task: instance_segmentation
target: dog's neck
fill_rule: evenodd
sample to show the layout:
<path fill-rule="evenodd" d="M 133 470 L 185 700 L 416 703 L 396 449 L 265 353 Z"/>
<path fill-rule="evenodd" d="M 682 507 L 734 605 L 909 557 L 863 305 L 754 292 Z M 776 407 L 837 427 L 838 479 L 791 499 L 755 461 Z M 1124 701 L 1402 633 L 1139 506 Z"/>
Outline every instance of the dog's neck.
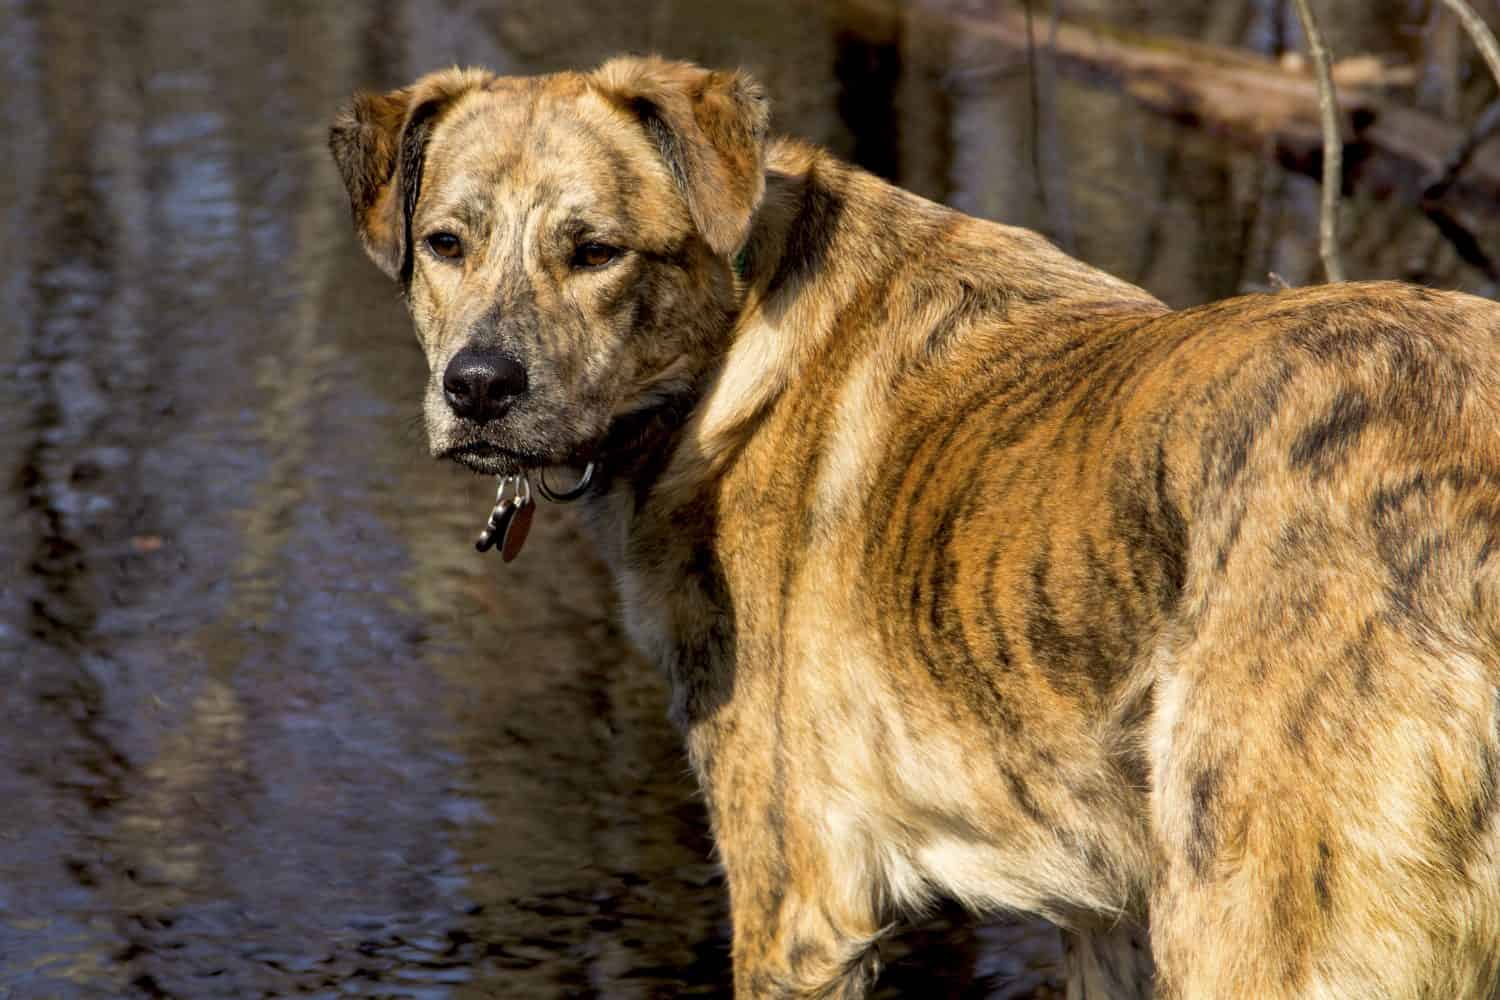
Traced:
<path fill-rule="evenodd" d="M 696 502 L 726 470 L 775 401 L 817 353 L 832 330 L 832 318 L 863 264 L 880 245 L 860 240 L 860 220 L 872 214 L 865 202 L 873 196 L 895 198 L 901 211 L 946 213 L 944 209 L 888 186 L 821 149 L 796 139 L 774 139 L 767 152 L 765 192 L 744 245 L 724 263 L 735 295 L 716 345 L 706 352 L 705 368 L 682 380 L 680 390 L 648 409 L 617 419 L 591 457 L 600 459 L 598 480 L 587 506 L 601 550 L 620 573 L 630 531 L 649 503 L 667 512 Z M 866 254 L 860 262 L 841 250 Z"/>
<path fill-rule="evenodd" d="M 1029 313 L 1056 309 L 1059 300 L 1070 300 L 1075 311 L 1163 308 L 1148 294 L 1063 254 L 1035 233 L 973 220 L 899 189 L 799 139 L 774 139 L 767 151 L 765 192 L 745 244 L 723 264 L 733 273 L 734 297 L 719 344 L 705 352 L 705 368 L 684 378 L 673 396 L 611 429 L 603 450 L 611 455 L 608 479 L 633 483 L 626 518 L 633 517 L 652 495 L 672 506 L 685 503 L 722 474 L 786 388 L 797 381 L 834 336 L 841 313 L 901 251 L 878 231 L 902 226 L 902 220 L 943 233 L 961 227 L 986 226 L 985 247 L 996 247 L 998 234 L 1015 244 L 1015 259 L 1027 265 L 988 274 L 987 295 L 1006 298 L 1014 327 L 1025 330 Z M 847 329 L 837 333 L 840 338 L 867 334 Z M 899 351 L 894 342 L 871 349 Z"/>
<path fill-rule="evenodd" d="M 659 475 L 672 452 L 683 428 L 701 397 L 701 389 L 686 389 L 663 398 L 650 408 L 631 412 L 616 419 L 610 426 L 593 459 L 598 470 L 598 494 L 608 493 L 616 485 L 625 484 L 636 494 L 636 506 L 643 502 L 647 484 Z"/>

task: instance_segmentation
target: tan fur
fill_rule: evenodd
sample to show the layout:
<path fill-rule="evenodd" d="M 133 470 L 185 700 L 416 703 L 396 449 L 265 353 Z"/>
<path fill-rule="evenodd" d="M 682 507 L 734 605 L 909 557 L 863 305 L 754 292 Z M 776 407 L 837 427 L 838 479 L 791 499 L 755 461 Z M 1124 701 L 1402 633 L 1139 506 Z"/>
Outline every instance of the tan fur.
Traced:
<path fill-rule="evenodd" d="M 602 472 L 586 513 L 618 576 L 628 630 L 672 677 L 674 709 L 707 798 L 732 897 L 736 991 L 743 996 L 860 996 L 875 976 L 875 943 L 896 916 L 946 894 L 977 908 L 1040 913 L 1070 931 L 1071 996 L 1148 995 L 1152 985 L 1164 997 L 1490 997 L 1500 974 L 1500 661 L 1496 543 L 1500 506 L 1500 306 L 1474 298 L 1393 284 L 1333 285 L 1171 312 L 1146 293 L 1063 255 L 1035 234 L 966 217 L 915 197 L 794 140 L 765 141 L 765 101 L 746 77 L 653 60 L 614 60 L 596 73 L 519 79 L 453 71 L 354 105 L 332 138 L 365 246 L 388 273 L 406 279 L 408 302 L 434 374 L 427 409 L 432 448 L 492 474 L 595 459 Z M 526 362 L 531 389 L 502 420 L 475 428 L 448 412 L 436 382 L 449 357 L 468 343 L 497 344 Z M 597 271 L 567 265 L 583 227 L 625 253 Z M 446 262 L 419 245 L 436 228 L 463 236 L 464 260 Z M 401 164 L 417 171 L 407 256 Z M 487 458 L 452 450 L 479 441 Z"/>

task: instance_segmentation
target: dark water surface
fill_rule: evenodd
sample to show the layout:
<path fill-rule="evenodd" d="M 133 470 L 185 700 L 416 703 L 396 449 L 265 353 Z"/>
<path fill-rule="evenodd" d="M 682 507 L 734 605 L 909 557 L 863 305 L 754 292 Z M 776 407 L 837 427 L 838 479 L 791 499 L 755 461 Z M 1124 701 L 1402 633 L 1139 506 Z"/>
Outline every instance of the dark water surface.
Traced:
<path fill-rule="evenodd" d="M 593 62 L 616 49 L 649 49 L 752 68 L 770 85 L 780 128 L 820 140 L 915 189 L 977 213 L 1039 227 L 1088 258 L 1183 305 L 1262 285 L 1272 269 L 1294 282 L 1313 280 L 1316 188 L 1192 131 L 1158 122 L 1108 90 L 1051 83 L 1035 130 L 1026 66 L 920 16 L 877 7 L 672 3 L 593 5 L 556 0 L 329 3 L 0 0 L 0 484 L 0 998 L 347 996 L 415 998 L 722 995 L 728 982 L 723 889 L 657 674 L 628 650 L 615 623 L 608 581 L 561 509 L 544 508 L 528 550 L 509 568 L 472 550 L 492 485 L 427 459 L 417 418 L 424 366 L 394 291 L 358 251 L 322 137 L 332 112 L 356 86 L 388 87 L 453 61 L 524 73 Z M 1059 946 L 1047 927 L 942 915 L 892 943 L 884 996 L 1046 996 Z M 1353 271 L 1473 284 L 1428 226 L 1376 208 L 1352 252 Z M 1197 4 L 1155 5 L 1183 15 L 1098 3 L 1096 11 L 1164 30 L 1265 46 L 1272 34 L 1259 4 L 1222 24 Z M 1349 45 L 1398 48 L 1394 20 L 1375 29 L 1353 17 Z"/>

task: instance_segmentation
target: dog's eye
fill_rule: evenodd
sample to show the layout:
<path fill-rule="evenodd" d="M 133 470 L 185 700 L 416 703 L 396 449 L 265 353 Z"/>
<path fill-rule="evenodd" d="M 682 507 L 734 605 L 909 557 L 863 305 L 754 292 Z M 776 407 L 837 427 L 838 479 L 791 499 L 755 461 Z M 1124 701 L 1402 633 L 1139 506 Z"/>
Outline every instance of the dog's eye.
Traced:
<path fill-rule="evenodd" d="M 463 256 L 462 244 L 458 237 L 451 233 L 443 232 L 438 232 L 427 237 L 426 242 L 430 249 L 438 256 L 449 259 L 457 259 Z"/>
<path fill-rule="evenodd" d="M 616 259 L 622 252 L 617 248 L 595 242 L 583 243 L 575 249 L 571 264 L 574 268 L 599 268 Z"/>

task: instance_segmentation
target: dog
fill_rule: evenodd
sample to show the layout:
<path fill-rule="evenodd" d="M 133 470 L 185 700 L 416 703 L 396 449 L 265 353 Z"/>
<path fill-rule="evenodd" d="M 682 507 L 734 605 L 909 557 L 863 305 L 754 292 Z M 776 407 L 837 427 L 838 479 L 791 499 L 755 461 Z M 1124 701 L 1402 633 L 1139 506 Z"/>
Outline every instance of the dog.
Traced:
<path fill-rule="evenodd" d="M 616 576 L 629 635 L 670 677 L 674 719 L 706 798 L 731 900 L 735 994 L 747 997 L 858 997 L 875 981 L 879 938 L 897 916 L 949 896 L 977 910 L 1035 913 L 1064 928 L 1071 996 L 1378 998 L 1492 996 L 1500 970 L 1500 305 L 1478 298 L 1392 283 L 1341 284 L 1260 294 L 1181 311 L 1062 253 L 1036 233 L 972 218 L 917 197 L 797 140 L 768 137 L 768 100 L 748 75 L 655 58 L 617 58 L 590 72 L 519 78 L 455 68 L 383 95 L 361 94 L 336 118 L 329 137 L 365 251 L 401 288 L 430 368 L 424 415 L 433 454 L 489 475 L 590 468 L 582 518 Z"/>

